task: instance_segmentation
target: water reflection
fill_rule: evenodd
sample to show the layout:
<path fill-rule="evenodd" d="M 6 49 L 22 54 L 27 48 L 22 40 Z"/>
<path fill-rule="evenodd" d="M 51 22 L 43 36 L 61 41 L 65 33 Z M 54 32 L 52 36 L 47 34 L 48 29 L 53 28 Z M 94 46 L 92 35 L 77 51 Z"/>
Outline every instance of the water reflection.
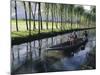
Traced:
<path fill-rule="evenodd" d="M 11 56 L 12 66 L 12 71 L 16 73 L 28 73 L 45 72 L 58 71 L 71 70 L 75 70 L 79 69 L 79 66 L 83 63 L 85 62 L 87 53 L 94 47 L 95 47 L 96 43 L 95 45 L 95 35 L 91 30 L 87 32 L 89 32 L 89 41 L 86 45 L 85 49 L 83 50 L 80 49 L 82 48 L 77 49 L 77 50 L 65 52 L 63 51 L 47 51 L 46 48 L 53 47 L 51 46 L 56 45 L 66 42 L 68 37 L 67 38 L 68 34 L 60 35 L 54 37 L 42 39 L 41 40 L 37 40 L 30 42 L 12 46 Z M 76 34 L 78 34 L 78 37 L 82 37 L 82 31 L 80 31 Z"/>

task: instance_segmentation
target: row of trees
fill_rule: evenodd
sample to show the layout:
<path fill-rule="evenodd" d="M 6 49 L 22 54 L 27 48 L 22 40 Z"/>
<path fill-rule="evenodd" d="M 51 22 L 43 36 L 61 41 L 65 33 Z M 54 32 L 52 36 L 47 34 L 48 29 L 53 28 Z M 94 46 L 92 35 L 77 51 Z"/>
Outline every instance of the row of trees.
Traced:
<path fill-rule="evenodd" d="M 21 2 L 24 8 L 24 10 L 25 18 L 24 18 L 26 22 L 26 30 L 30 30 L 31 32 L 31 21 L 33 21 L 33 31 L 36 30 L 36 20 L 38 20 L 38 32 L 40 33 L 41 30 L 43 30 L 43 23 L 45 20 L 46 26 L 46 30 L 50 29 L 49 28 L 49 22 L 53 23 L 52 24 L 52 25 L 51 29 L 53 33 L 54 30 L 54 26 L 56 26 L 56 29 L 60 29 L 61 31 L 69 28 L 69 29 L 73 29 L 76 25 L 78 27 L 76 28 L 87 27 L 95 26 L 96 16 L 96 7 L 94 6 L 89 6 L 92 8 L 89 10 L 84 9 L 83 5 L 79 5 L 63 4 L 47 3 L 31 2 L 27 2 L 23 1 Z M 15 11 L 16 15 L 15 13 L 16 25 L 16 31 L 19 31 L 18 26 L 18 20 L 17 15 L 18 17 L 17 10 L 17 5 L 16 0 L 15 1 Z M 38 17 L 38 18 L 36 17 L 37 15 Z M 69 26 L 70 24 L 70 27 Z"/>

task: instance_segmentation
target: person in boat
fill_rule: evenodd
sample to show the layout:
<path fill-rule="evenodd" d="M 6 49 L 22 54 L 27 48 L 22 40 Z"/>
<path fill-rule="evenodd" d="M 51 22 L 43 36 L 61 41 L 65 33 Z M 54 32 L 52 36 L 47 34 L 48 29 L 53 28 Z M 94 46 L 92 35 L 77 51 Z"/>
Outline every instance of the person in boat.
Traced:
<path fill-rule="evenodd" d="M 70 44 L 70 35 L 68 35 L 67 42 L 69 46 Z"/>
<path fill-rule="evenodd" d="M 69 45 L 74 45 L 75 44 L 77 40 L 77 36 L 76 32 L 71 33 L 68 37 L 68 42 L 71 44 Z"/>
<path fill-rule="evenodd" d="M 75 44 L 73 43 L 74 39 L 74 37 L 72 33 L 71 33 L 69 37 L 70 39 L 70 45 L 71 45 Z"/>
<path fill-rule="evenodd" d="M 83 35 L 85 40 L 86 38 L 87 40 L 88 35 L 87 31 L 84 31 Z"/>
<path fill-rule="evenodd" d="M 78 38 L 76 32 L 73 32 L 73 44 L 76 44 Z"/>
<path fill-rule="evenodd" d="M 73 43 L 73 37 L 72 32 L 69 36 L 68 34 L 68 40 L 67 41 L 69 45 L 72 45 Z"/>
<path fill-rule="evenodd" d="M 73 37 L 76 41 L 77 38 L 77 36 L 76 32 L 73 32 Z"/>

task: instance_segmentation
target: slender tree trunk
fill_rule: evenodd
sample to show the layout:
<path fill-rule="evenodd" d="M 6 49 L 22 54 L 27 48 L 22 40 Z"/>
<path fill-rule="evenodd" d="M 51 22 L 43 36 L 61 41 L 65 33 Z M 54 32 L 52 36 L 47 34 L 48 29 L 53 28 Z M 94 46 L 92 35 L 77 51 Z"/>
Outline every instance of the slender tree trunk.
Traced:
<path fill-rule="evenodd" d="M 29 1 L 28 5 L 29 3 L 29 36 L 31 36 L 31 3 Z"/>
<path fill-rule="evenodd" d="M 56 4 L 56 6 L 56 29 L 58 29 L 58 14 L 57 9 L 58 11 L 57 6 Z"/>
<path fill-rule="evenodd" d="M 40 12 L 40 3 L 38 3 L 38 34 L 40 34 L 40 23 L 41 25 L 40 17 L 41 13 Z"/>
<path fill-rule="evenodd" d="M 45 8 L 46 8 L 46 28 L 48 31 L 48 21 L 49 9 L 49 4 L 47 4 Z"/>
<path fill-rule="evenodd" d="M 87 16 L 86 19 L 86 28 L 88 28 Z"/>
<path fill-rule="evenodd" d="M 80 28 L 82 28 L 82 15 L 80 15 Z"/>
<path fill-rule="evenodd" d="M 76 12 L 76 27 L 78 30 L 78 17 Z"/>
<path fill-rule="evenodd" d="M 43 30 L 42 19 L 41 8 L 41 3 L 40 5 L 40 16 L 41 26 L 41 30 Z"/>
<path fill-rule="evenodd" d="M 67 28 L 69 31 L 69 10 L 67 6 Z"/>
<path fill-rule="evenodd" d="M 66 30 L 66 8 L 65 7 L 67 6 L 64 6 L 64 16 L 65 14 L 64 19 L 64 30 Z"/>
<path fill-rule="evenodd" d="M 87 28 L 89 28 L 89 22 L 88 22 L 88 19 L 87 19 L 86 23 L 87 22 Z M 88 17 L 87 17 L 88 18 Z"/>
<path fill-rule="evenodd" d="M 86 29 L 87 27 L 86 16 L 85 18 L 84 16 L 84 23 Z"/>
<path fill-rule="evenodd" d="M 72 11 L 72 7 L 71 9 L 71 31 L 72 29 L 72 23 L 73 25 L 72 20 L 72 14 L 73 16 Z"/>
<path fill-rule="evenodd" d="M 65 27 L 67 30 L 67 8 L 65 8 L 65 23 L 66 27 Z"/>
<path fill-rule="evenodd" d="M 79 12 L 79 20 L 80 20 L 79 24 L 79 28 L 81 28 L 81 16 Z"/>
<path fill-rule="evenodd" d="M 93 23 L 92 19 L 92 15 L 91 17 L 91 21 L 90 24 L 91 26 L 89 27 L 92 27 L 92 21 Z"/>
<path fill-rule="evenodd" d="M 31 6 L 31 11 L 34 22 L 33 23 L 33 30 L 37 29 L 36 28 L 35 23 L 35 19 L 36 7 L 36 2 L 35 5 L 34 12 L 33 14 L 32 5 Z"/>
<path fill-rule="evenodd" d="M 17 14 L 17 5 L 16 0 L 15 1 L 15 10 L 16 22 L 16 31 L 18 32 L 19 31 L 18 27 L 18 23 Z"/>
<path fill-rule="evenodd" d="M 54 22 L 53 17 L 53 3 L 52 6 L 51 10 L 52 16 L 52 33 L 53 31 L 53 20 Z"/>
<path fill-rule="evenodd" d="M 80 15 L 80 28 L 82 28 L 82 17 Z"/>
<path fill-rule="evenodd" d="M 54 26 L 55 29 L 55 5 L 53 6 L 53 10 L 54 18 L 53 16 L 54 20 L 53 18 Z"/>
<path fill-rule="evenodd" d="M 35 30 L 36 29 L 35 18 L 36 11 L 37 3 L 35 3 L 34 15 L 34 23 L 33 30 Z"/>
<path fill-rule="evenodd" d="M 28 30 L 28 23 L 27 16 L 26 5 L 24 1 L 23 2 L 24 6 L 25 14 L 26 26 L 26 30 Z"/>
<path fill-rule="evenodd" d="M 61 32 L 62 30 L 62 4 L 60 9 L 61 19 Z"/>

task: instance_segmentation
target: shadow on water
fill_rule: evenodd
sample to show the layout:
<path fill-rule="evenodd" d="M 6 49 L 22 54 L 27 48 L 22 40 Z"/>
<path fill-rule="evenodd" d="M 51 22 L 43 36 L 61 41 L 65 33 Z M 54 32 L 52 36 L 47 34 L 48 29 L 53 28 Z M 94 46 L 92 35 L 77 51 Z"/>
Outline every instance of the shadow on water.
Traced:
<path fill-rule="evenodd" d="M 30 42 L 19 45 L 16 45 L 12 47 L 11 61 L 12 63 L 11 69 L 13 74 L 32 73 L 37 73 L 48 72 L 65 71 L 79 70 L 81 69 L 80 66 L 86 62 L 87 58 L 88 55 L 91 51 L 96 45 L 95 41 L 96 43 L 95 36 L 95 30 L 94 30 L 90 31 L 92 30 L 88 31 L 89 33 L 89 40 L 84 46 L 80 47 L 77 49 L 72 51 L 68 50 L 69 51 L 65 50 L 67 51 L 59 50 L 61 51 L 55 50 L 47 51 L 46 48 L 49 48 L 55 45 L 57 45 L 63 43 L 67 41 L 66 39 L 67 39 L 68 34 L 63 35 L 59 36 L 61 35 L 55 37 L 47 38 L 39 40 L 37 40 Z M 82 31 L 81 31 L 77 33 L 80 38 L 82 35 Z M 92 31 L 93 31 L 94 31 L 93 33 Z"/>

